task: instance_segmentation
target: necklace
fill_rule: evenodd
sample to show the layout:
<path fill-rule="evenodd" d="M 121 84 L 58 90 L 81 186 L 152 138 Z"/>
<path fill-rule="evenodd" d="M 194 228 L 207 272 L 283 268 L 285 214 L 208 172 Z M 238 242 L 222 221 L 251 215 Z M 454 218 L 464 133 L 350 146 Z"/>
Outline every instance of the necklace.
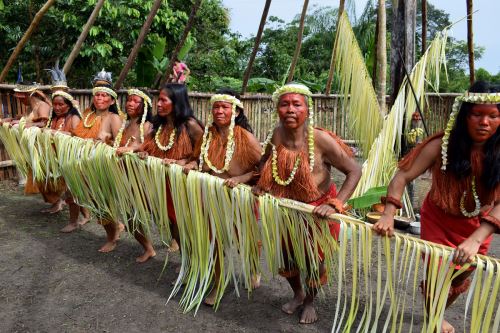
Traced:
<path fill-rule="evenodd" d="M 472 189 L 472 193 L 475 203 L 475 208 L 473 212 L 468 212 L 465 207 L 465 200 L 467 195 L 467 191 L 464 191 L 460 201 L 460 210 L 463 215 L 470 218 L 478 216 L 480 212 L 481 204 L 479 197 L 476 191 L 475 180 L 475 176 L 473 176 L 472 179 L 471 185 Z"/>
<path fill-rule="evenodd" d="M 223 173 L 229 169 L 229 165 L 232 159 L 233 154 L 235 149 L 234 134 L 234 119 L 229 129 L 227 146 L 226 149 L 224 164 L 222 168 L 223 169 L 219 169 L 214 166 L 209 159 L 208 152 L 212 138 L 212 133 L 210 132 L 208 133 L 208 137 L 205 142 L 202 143 L 202 150 L 200 158 L 201 162 L 199 168 L 200 172 L 202 170 L 203 162 L 204 160 L 208 167 L 214 172 L 219 174 Z"/>
<path fill-rule="evenodd" d="M 160 125 L 160 126 L 157 131 L 155 137 L 155 142 L 158 148 L 163 151 L 167 151 L 171 149 L 174 143 L 175 133 L 175 128 L 173 129 L 169 137 L 169 141 L 167 146 L 163 146 L 160 142 L 160 135 L 163 129 L 163 125 Z"/>
<path fill-rule="evenodd" d="M 90 115 L 97 113 L 95 111 L 91 111 L 91 112 L 87 114 L 83 121 L 83 124 L 85 128 L 89 128 L 93 127 L 98 118 L 100 118 L 100 116 L 95 116 L 91 124 L 88 123 L 88 122 Z"/>
<path fill-rule="evenodd" d="M 276 148 L 273 144 L 272 147 L 272 172 L 273 178 L 277 184 L 284 186 L 286 186 L 290 184 L 293 180 L 298 169 L 298 167 L 300 163 L 300 157 L 297 158 L 294 164 L 294 166 L 289 177 L 285 180 L 284 180 L 279 176 L 277 164 L 277 152 Z"/>

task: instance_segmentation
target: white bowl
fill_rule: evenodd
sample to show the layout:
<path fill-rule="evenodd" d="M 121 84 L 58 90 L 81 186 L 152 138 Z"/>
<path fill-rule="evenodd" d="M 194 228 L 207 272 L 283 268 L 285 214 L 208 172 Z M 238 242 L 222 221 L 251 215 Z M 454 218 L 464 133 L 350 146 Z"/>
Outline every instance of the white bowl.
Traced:
<path fill-rule="evenodd" d="M 410 224 L 410 232 L 413 234 L 420 235 L 421 226 L 420 222 L 413 222 L 411 223 Z"/>

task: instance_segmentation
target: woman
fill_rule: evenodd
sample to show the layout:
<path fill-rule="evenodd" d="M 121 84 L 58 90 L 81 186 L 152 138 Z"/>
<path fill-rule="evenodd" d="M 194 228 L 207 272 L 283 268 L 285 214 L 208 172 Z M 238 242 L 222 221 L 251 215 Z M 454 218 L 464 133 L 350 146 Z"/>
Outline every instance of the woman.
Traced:
<path fill-rule="evenodd" d="M 142 91 L 137 89 L 129 89 L 126 107 L 128 121 L 124 122 L 115 140 L 114 146 L 118 148 L 116 153 L 120 156 L 127 152 L 132 152 L 141 147 L 145 140 L 145 137 L 152 131 L 152 102 L 150 97 Z M 140 224 L 136 226 L 131 224 L 134 222 L 129 221 L 129 228 L 133 230 L 134 236 L 144 249 L 144 253 L 140 256 L 136 258 L 136 262 L 141 263 L 145 262 L 150 258 L 154 257 L 156 253 L 151 242 L 146 236 Z"/>
<path fill-rule="evenodd" d="M 76 127 L 81 120 L 78 108 L 78 102 L 74 100 L 72 96 L 63 91 L 57 90 L 52 95 L 52 113 L 47 123 L 46 128 L 52 131 L 64 132 L 70 134 Z M 36 183 L 45 201 L 53 205 L 51 207 L 42 211 L 53 214 L 63 210 L 64 201 L 62 197 L 66 190 L 64 182 L 62 178 L 54 184 L 51 182 Z"/>
<path fill-rule="evenodd" d="M 92 91 L 93 95 L 93 101 L 91 107 L 86 109 L 82 116 L 82 120 L 73 131 L 73 135 L 83 138 L 98 140 L 108 143 L 112 143 L 118 134 L 122 125 L 122 120 L 119 115 L 119 108 L 117 105 L 117 94 L 112 88 L 111 74 L 103 70 L 95 76 L 93 81 L 94 87 Z M 116 246 L 116 242 L 119 238 L 119 234 L 125 227 L 120 223 L 116 223 L 109 219 L 104 218 L 97 221 L 106 229 L 107 241 L 99 250 L 99 252 L 111 252 Z M 72 198 L 67 199 L 70 211 L 70 221 L 68 225 L 61 230 L 61 232 L 72 232 L 84 223 L 77 221 L 81 207 L 76 204 Z"/>
<path fill-rule="evenodd" d="M 202 125 L 195 117 L 189 103 L 186 85 L 174 83 L 168 83 L 161 88 L 157 104 L 157 114 L 153 119 L 153 128 L 150 134 L 146 138 L 144 143 L 141 147 L 134 149 L 142 159 L 149 155 L 163 159 L 165 164 L 175 163 L 184 166 L 188 161 L 192 160 L 195 143 L 201 140 L 203 133 Z M 180 244 L 178 228 L 176 222 L 176 217 L 170 190 L 170 186 L 167 180 L 167 200 L 168 216 L 171 222 L 173 240 L 169 250 L 174 251 L 178 249 L 178 244 Z"/>
<path fill-rule="evenodd" d="M 455 100 L 452 113 L 445 132 L 430 137 L 406 156 L 399 164 L 399 169 L 388 186 L 387 197 L 382 199 L 386 204 L 383 215 L 373 228 L 379 234 L 392 236 L 394 232 L 394 216 L 397 209 L 401 208 L 400 199 L 407 184 L 430 168 L 432 175 L 432 185 L 421 209 L 421 239 L 456 248 L 454 263 L 460 265 L 470 262 L 477 253 L 486 254 L 492 238 L 491 234 L 500 230 L 500 89 L 485 82 L 477 82 L 470 87 L 469 92 Z M 446 307 L 452 304 L 461 293 L 465 292 L 470 284 L 469 276 L 473 270 L 469 270 L 458 276 L 453 280 Z M 443 319 L 441 332 L 454 332 L 453 326 L 447 321 Z M 425 281 L 422 287 L 425 293 Z"/>
<path fill-rule="evenodd" d="M 226 185 L 233 187 L 241 183 L 246 183 L 251 180 L 257 168 L 261 155 L 261 148 L 260 144 L 253 134 L 243 109 L 243 105 L 234 91 L 228 89 L 219 91 L 210 100 L 212 106 L 211 113 L 212 120 L 206 125 L 203 140 L 197 146 L 198 164 L 191 163 L 185 168 L 190 169 L 197 167 L 199 171 L 205 172 L 224 179 Z M 224 256 L 220 254 L 216 256 L 214 283 L 214 287 L 203 302 L 208 305 L 213 306 L 216 301 L 220 276 L 220 259 Z M 254 275 L 252 283 L 254 288 L 259 287 L 260 276 Z"/>

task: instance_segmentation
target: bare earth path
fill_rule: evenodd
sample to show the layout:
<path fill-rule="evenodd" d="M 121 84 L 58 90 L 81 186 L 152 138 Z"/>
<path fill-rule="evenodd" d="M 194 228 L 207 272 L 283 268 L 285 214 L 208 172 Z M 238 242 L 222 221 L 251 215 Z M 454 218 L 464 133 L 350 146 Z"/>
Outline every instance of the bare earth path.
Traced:
<path fill-rule="evenodd" d="M 218 311 L 202 306 L 194 318 L 192 313 L 182 314 L 177 305 L 178 298 L 165 304 L 171 290 L 171 282 L 175 277 L 175 268 L 179 266 L 180 258 L 178 254 L 171 255 L 165 273 L 159 278 L 167 250 L 156 240 L 157 257 L 144 264 L 135 264 L 135 257 L 141 254 L 140 246 L 128 236 L 123 237 L 115 251 L 109 254 L 103 254 L 96 251 L 105 242 L 105 234 L 101 227 L 92 222 L 84 226 L 82 230 L 68 235 L 58 233 L 67 220 L 67 210 L 52 216 L 38 212 L 46 206 L 39 196 L 24 197 L 18 188 L 7 182 L 1 182 L 0 187 L 0 332 L 330 332 L 334 314 L 333 296 L 329 293 L 318 304 L 320 322 L 310 326 L 298 326 L 298 315 L 289 316 L 281 312 L 280 308 L 290 295 L 290 289 L 283 279 L 264 280 L 262 287 L 253 293 L 250 300 L 245 294 L 238 299 L 232 289 L 227 292 Z M 492 255 L 499 257 L 500 240 L 494 239 Z M 450 312 L 450 319 L 463 317 L 460 311 Z"/>

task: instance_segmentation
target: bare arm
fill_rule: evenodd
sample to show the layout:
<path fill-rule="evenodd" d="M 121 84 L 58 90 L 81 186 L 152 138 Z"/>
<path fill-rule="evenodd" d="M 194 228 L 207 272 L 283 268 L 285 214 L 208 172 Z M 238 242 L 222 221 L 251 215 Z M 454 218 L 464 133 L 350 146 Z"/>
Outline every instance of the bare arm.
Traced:
<path fill-rule="evenodd" d="M 398 170 L 389 185 L 386 196 L 394 198 L 399 200 L 402 196 L 406 185 L 430 168 L 437 160 L 441 151 L 441 140 L 435 139 L 426 144 L 422 149 L 419 155 L 415 159 L 409 170 Z M 393 203 L 387 202 L 382 216 L 378 222 L 373 225 L 373 230 L 379 234 L 392 236 L 394 233 L 394 218 L 397 208 Z"/>

